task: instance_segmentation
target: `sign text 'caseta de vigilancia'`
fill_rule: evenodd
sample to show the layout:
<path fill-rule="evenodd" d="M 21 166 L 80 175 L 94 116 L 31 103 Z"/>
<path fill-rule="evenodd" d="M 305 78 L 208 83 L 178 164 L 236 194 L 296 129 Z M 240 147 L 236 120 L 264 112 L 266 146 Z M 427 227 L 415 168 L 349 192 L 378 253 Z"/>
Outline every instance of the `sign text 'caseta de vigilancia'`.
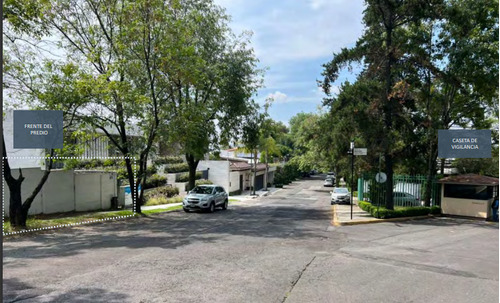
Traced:
<path fill-rule="evenodd" d="M 451 146 L 452 149 L 479 149 L 478 144 L 478 139 L 476 138 L 453 138 L 452 141 L 453 144 Z"/>
<path fill-rule="evenodd" d="M 438 130 L 438 158 L 491 158 L 491 130 Z"/>

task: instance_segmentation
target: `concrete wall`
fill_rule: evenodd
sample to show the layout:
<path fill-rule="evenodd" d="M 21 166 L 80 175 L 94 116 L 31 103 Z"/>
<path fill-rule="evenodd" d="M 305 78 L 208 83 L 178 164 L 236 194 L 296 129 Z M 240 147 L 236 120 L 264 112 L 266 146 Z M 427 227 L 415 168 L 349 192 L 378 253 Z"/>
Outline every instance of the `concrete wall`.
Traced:
<path fill-rule="evenodd" d="M 213 182 L 214 184 L 222 186 L 227 192 L 230 187 L 230 166 L 229 161 L 217 160 L 204 160 L 199 162 L 197 169 L 200 170 L 204 170 L 209 169 L 209 180 Z"/>
<path fill-rule="evenodd" d="M 117 196 L 117 181 L 115 172 L 63 171 L 65 170 L 53 170 L 50 174 L 42 189 L 36 197 L 29 211 L 29 215 L 40 214 L 45 214 L 74 211 L 85 211 L 107 209 L 111 208 L 111 197 Z M 30 195 L 43 175 L 43 171 L 38 168 L 26 168 L 21 171 L 25 179 L 22 184 L 22 196 L 23 200 Z M 10 193 L 4 180 L 4 211 L 7 216 L 9 213 L 9 205 Z M 13 170 L 12 173 L 16 179 L 19 174 L 18 170 Z"/>
<path fill-rule="evenodd" d="M 236 191 L 240 189 L 240 175 L 243 175 L 243 180 L 245 180 L 244 172 L 237 171 L 233 171 L 231 172 L 230 173 L 230 187 L 226 189 L 228 193 Z M 244 190 L 244 188 L 241 189 Z"/>
<path fill-rule="evenodd" d="M 441 207 L 443 215 L 444 214 L 484 218 L 487 218 L 491 216 L 491 212 L 490 207 L 492 200 L 480 200 L 464 199 L 456 198 L 444 197 L 444 186 L 442 186 L 441 201 Z"/>

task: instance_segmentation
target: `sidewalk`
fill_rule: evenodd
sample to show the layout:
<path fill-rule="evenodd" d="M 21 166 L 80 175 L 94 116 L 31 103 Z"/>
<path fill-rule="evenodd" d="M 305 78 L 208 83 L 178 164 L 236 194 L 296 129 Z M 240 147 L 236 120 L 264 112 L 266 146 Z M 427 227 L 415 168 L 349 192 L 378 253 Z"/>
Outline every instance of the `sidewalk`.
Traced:
<path fill-rule="evenodd" d="M 233 199 L 235 200 L 242 201 L 249 200 L 260 197 L 270 195 L 271 195 L 282 188 L 279 188 L 269 187 L 267 192 L 262 190 L 256 191 L 256 195 L 251 195 L 251 191 L 246 191 L 241 194 L 243 195 L 229 196 L 229 200 Z M 182 205 L 182 203 L 169 203 L 171 204 L 166 204 L 150 206 L 142 206 L 141 209 L 144 210 L 162 209 L 166 209 L 171 207 L 178 206 Z"/>
<path fill-rule="evenodd" d="M 416 219 L 420 219 L 431 218 L 428 216 L 402 217 L 398 218 L 384 219 L 379 219 L 372 216 L 372 215 L 358 207 L 357 202 L 357 198 L 355 197 L 353 198 L 354 204 L 352 207 L 352 220 L 351 217 L 351 205 L 332 205 L 332 212 L 333 214 L 332 225 L 337 226 L 350 225 L 365 224 L 386 222 L 397 221 L 404 221 Z"/>
<path fill-rule="evenodd" d="M 256 191 L 255 195 L 251 195 L 251 191 L 245 191 L 240 195 L 229 196 L 230 201 L 232 199 L 240 201 L 248 200 L 257 198 L 259 197 L 271 195 L 280 190 L 282 188 L 268 187 L 268 191 L 260 190 Z"/>

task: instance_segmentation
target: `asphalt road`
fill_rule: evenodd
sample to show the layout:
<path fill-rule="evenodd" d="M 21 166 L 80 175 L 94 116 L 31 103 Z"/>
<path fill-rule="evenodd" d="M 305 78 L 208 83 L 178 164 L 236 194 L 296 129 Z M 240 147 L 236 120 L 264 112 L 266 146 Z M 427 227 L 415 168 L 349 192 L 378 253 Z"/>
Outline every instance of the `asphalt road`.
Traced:
<path fill-rule="evenodd" d="M 404 222 L 332 227 L 328 191 L 323 188 L 321 178 L 297 182 L 273 195 L 231 205 L 227 211 L 218 210 L 214 214 L 174 212 L 156 216 L 63 229 L 53 232 L 8 239 L 3 242 L 3 302 L 369 302 L 499 302 L 498 225 L 479 221 L 445 218 Z"/>

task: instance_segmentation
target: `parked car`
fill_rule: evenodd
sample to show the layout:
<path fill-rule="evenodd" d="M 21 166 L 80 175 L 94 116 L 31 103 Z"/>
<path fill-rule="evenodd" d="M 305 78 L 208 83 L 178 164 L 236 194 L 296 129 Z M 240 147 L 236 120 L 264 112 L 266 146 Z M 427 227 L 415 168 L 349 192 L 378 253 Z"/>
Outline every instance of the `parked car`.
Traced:
<path fill-rule="evenodd" d="M 331 205 L 338 203 L 340 204 L 344 203 L 346 204 L 350 204 L 350 193 L 348 189 L 344 187 L 335 187 L 331 193 Z"/>
<path fill-rule="evenodd" d="M 214 212 L 216 207 L 220 207 L 224 210 L 226 210 L 228 206 L 228 195 L 224 188 L 220 186 L 216 185 L 199 185 L 192 189 L 188 194 L 183 200 L 183 208 L 186 213 L 192 210 L 204 210 L 210 212 Z"/>
<path fill-rule="evenodd" d="M 393 197 L 394 203 L 395 205 L 406 206 L 421 206 L 421 202 L 420 199 L 411 194 L 403 192 L 393 192 Z"/>
<path fill-rule="evenodd" d="M 333 187 L 334 185 L 334 180 L 332 178 L 329 178 L 325 179 L 324 183 L 324 187 Z"/>
<path fill-rule="evenodd" d="M 332 172 L 328 172 L 330 173 L 327 173 L 326 179 L 333 179 L 335 181 L 336 178 L 334 173 Z"/>
<path fill-rule="evenodd" d="M 423 206 L 423 201 L 420 201 L 420 199 L 411 194 L 403 192 L 393 192 L 393 201 L 396 206 Z M 370 192 L 365 192 L 364 194 L 365 200 L 366 200 L 370 202 L 373 200 L 370 198 Z"/>

